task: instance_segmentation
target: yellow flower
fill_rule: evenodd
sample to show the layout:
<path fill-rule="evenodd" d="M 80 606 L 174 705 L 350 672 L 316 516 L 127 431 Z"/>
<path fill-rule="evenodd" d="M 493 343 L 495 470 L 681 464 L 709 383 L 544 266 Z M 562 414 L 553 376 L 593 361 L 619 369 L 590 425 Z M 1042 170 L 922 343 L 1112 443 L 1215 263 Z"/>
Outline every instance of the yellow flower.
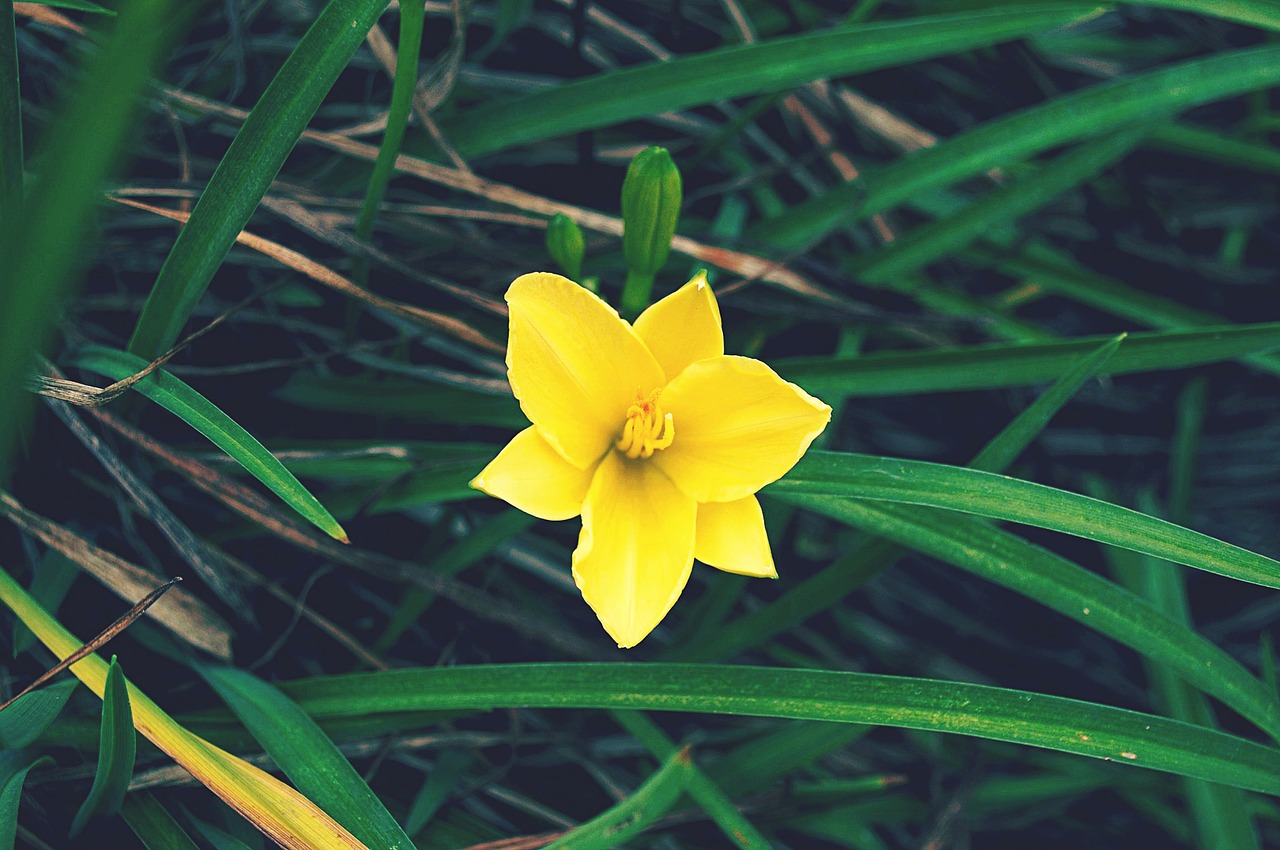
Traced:
<path fill-rule="evenodd" d="M 756 492 L 788 472 L 830 420 L 831 409 L 755 359 L 724 355 L 719 308 L 703 273 L 647 310 L 631 326 L 600 298 L 566 278 L 552 273 L 531 273 L 514 280 L 506 295 L 511 317 L 507 362 L 510 384 L 532 426 L 519 433 L 470 485 L 541 519 L 562 520 L 581 515 L 583 525 L 572 562 L 575 582 L 609 634 L 624 648 L 635 646 L 663 619 L 685 587 L 695 559 L 725 571 L 759 577 L 777 577 Z"/>

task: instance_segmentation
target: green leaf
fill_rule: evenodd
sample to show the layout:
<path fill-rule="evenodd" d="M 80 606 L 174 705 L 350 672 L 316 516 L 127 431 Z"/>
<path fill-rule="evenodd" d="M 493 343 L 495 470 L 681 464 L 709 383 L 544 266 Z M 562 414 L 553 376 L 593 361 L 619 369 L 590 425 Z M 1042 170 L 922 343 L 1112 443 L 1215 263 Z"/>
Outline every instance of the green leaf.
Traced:
<path fill-rule="evenodd" d="M 1148 515 L 1085 496 L 1034 483 L 985 472 L 934 463 L 847 453 L 811 451 L 782 479 L 765 489 L 780 495 L 817 496 L 880 500 L 937 507 L 1045 528 L 1128 549 L 1263 586 L 1280 588 L 1280 562 Z"/>
<path fill-rule="evenodd" d="M 1232 657 L 1179 622 L 1171 619 L 1134 594 L 1051 552 L 972 517 L 899 505 L 817 497 L 796 497 L 796 503 L 946 561 L 982 577 L 1023 594 L 1142 653 L 1233 708 L 1280 741 L 1280 704 L 1269 690 Z"/>
<path fill-rule="evenodd" d="M 630 796 L 591 820 L 570 831 L 548 846 L 548 850 L 611 850 L 641 832 L 669 809 L 684 791 L 692 771 L 692 764 L 687 749 L 681 749 L 669 756 L 659 769 Z"/>
<path fill-rule="evenodd" d="M 722 788 L 691 760 L 685 787 L 690 796 L 720 828 L 726 839 L 743 850 L 770 847 L 769 842 L 739 810 Z M 617 722 L 659 759 L 666 760 L 678 755 L 680 749 L 645 713 L 633 711 L 615 711 L 611 714 Z"/>
<path fill-rule="evenodd" d="M 697 643 L 686 644 L 673 650 L 669 660 L 709 660 L 729 657 L 737 651 L 762 644 L 774 636 L 835 604 L 875 575 L 891 566 L 910 549 L 876 538 L 848 553 L 817 574 L 790 588 L 777 600 L 744 615 Z M 969 467 L 990 472 L 1002 472 L 1042 432 L 1052 418 L 1086 382 L 1103 369 L 1120 347 L 1126 336 L 1122 335 L 1107 342 L 1066 371 L 1057 381 L 994 437 L 970 462 Z"/>
<path fill-rule="evenodd" d="M 1192 821 L 1199 835 L 1199 846 L 1258 850 L 1259 846 L 1253 823 L 1245 803 L 1244 793 L 1238 789 L 1194 779 L 1184 779 L 1183 784 Z M 1113 549 L 1112 564 L 1121 580 L 1132 592 L 1143 595 L 1173 620 L 1190 626 L 1189 609 L 1183 577 L 1180 570 L 1152 559 Z M 1213 714 L 1205 699 L 1177 675 L 1175 671 L 1149 661 L 1145 666 L 1154 704 L 1177 719 L 1212 728 L 1218 728 Z"/>
<path fill-rule="evenodd" d="M 20 80 L 13 0 L 0 0 L 0 92 L 5 93 L 0 99 L 0 234 L 16 230 L 21 217 L 24 188 L 24 152 L 21 105 Z"/>
<path fill-rule="evenodd" d="M 818 240 L 836 226 L 846 226 L 903 203 L 915 195 L 952 184 L 997 167 L 1005 167 L 1060 144 L 1109 133 L 1133 123 L 1170 116 L 1200 104 L 1276 85 L 1280 80 L 1280 46 L 1266 46 L 1216 54 L 1097 85 L 974 127 L 948 140 L 904 158 L 858 182 L 843 185 L 791 208 L 780 218 L 762 223 L 754 231 L 754 236 L 780 248 L 798 250 Z"/>
<path fill-rule="evenodd" d="M 1007 343 L 922 351 L 877 353 L 856 357 L 790 358 L 772 362 L 781 375 L 822 398 L 880 396 L 999 388 L 1048 382 L 1112 337 L 1094 336 L 1059 342 Z M 1169 370 L 1239 358 L 1280 348 L 1280 323 L 1260 324 L 1132 334 L 1101 373 L 1113 375 Z"/>
<path fill-rule="evenodd" d="M 68 557 L 52 549 L 48 549 L 34 568 L 29 593 L 44 609 L 52 613 L 56 613 L 74 581 L 81 573 L 80 567 Z M 13 627 L 13 651 L 15 657 L 29 648 L 36 640 L 34 635 L 19 621 L 15 620 Z"/>
<path fill-rule="evenodd" d="M 34 160 L 44 165 L 18 220 L 0 221 L 0 347 L 0 480 L 4 479 L 12 438 L 29 405 L 21 384 L 56 317 L 60 315 L 62 302 L 77 278 L 77 269 L 91 254 L 86 237 L 103 181 L 111 174 L 133 129 L 139 98 L 175 27 L 155 24 L 173 19 L 174 6 L 166 0 L 125 0 L 109 34 L 87 64 L 73 75 L 75 86 L 44 135 L 45 142 Z M 8 172 L 19 165 L 12 137 L 0 139 L 7 192 L 21 176 Z M 18 90 L 0 84 L 0 100 L 18 99 Z M 10 111 L 0 132 L 11 134 L 19 130 Z M 11 60 L 4 47 L 0 47 L 0 66 Z M 2 14 L 12 14 L 8 4 Z"/>
<path fill-rule="evenodd" d="M 103 699 L 98 763 L 93 783 L 88 794 L 73 819 L 69 832 L 73 839 L 79 836 L 91 818 L 98 815 L 109 816 L 118 812 L 126 794 L 134 769 L 137 734 L 135 730 L 126 680 L 116 657 L 112 656 L 107 674 Z"/>
<path fill-rule="evenodd" d="M 35 741 L 58 718 L 79 681 L 71 679 L 54 683 L 24 695 L 0 713 L 0 750 L 10 750 L 22 748 Z"/>
<path fill-rule="evenodd" d="M 194 428 L 234 459 L 306 519 L 334 538 L 346 542 L 347 535 L 329 512 L 262 444 L 218 408 L 182 381 L 160 368 L 135 384 L 133 388 Z M 148 366 L 147 362 L 132 354 L 99 346 L 90 346 L 79 351 L 70 361 L 73 365 L 108 376 L 118 381 L 138 373 Z"/>
<path fill-rule="evenodd" d="M 390 106 L 383 137 L 356 223 L 355 236 L 362 241 L 368 241 L 388 185 L 395 171 L 395 165 L 405 133 L 417 85 L 419 61 L 424 23 L 425 6 L 413 3 L 401 7 L 396 67 Z M 367 259 L 362 257 L 357 260 L 357 272 L 352 276 L 356 282 L 363 285 L 367 282 Z"/>
<path fill-rule="evenodd" d="M 350 412 L 410 419 L 425 423 L 443 422 L 458 424 L 491 425 L 520 429 L 529 425 L 513 396 L 483 393 L 461 387 L 407 379 L 385 378 L 374 382 L 366 379 L 321 376 L 311 372 L 297 372 L 276 394 L 278 398 L 309 409 L 338 412 Z"/>
<path fill-rule="evenodd" d="M 415 836 L 428 824 L 439 809 L 461 784 L 464 772 L 474 759 L 474 754 L 468 750 L 449 748 L 440 753 L 421 788 L 413 800 L 409 811 L 404 820 L 405 832 Z"/>
<path fill-rule="evenodd" d="M 54 765 L 53 759 L 48 756 L 40 756 L 33 759 L 26 753 L 17 750 L 0 752 L 0 850 L 13 850 L 16 838 L 17 818 L 24 783 L 28 772 L 35 767 Z"/>
<path fill-rule="evenodd" d="M 251 216 L 328 91 L 387 4 L 387 0 L 330 0 L 285 62 L 247 118 L 214 173 L 165 262 L 149 296 L 129 344 L 129 351 L 150 360 L 160 356 L 174 343 L 216 271 Z"/>
<path fill-rule="evenodd" d="M 247 672 L 227 667 L 201 665 L 195 668 L 241 720 L 285 774 L 297 788 L 369 847 L 412 848 L 413 843 L 360 775 L 306 712 L 275 688 Z"/>
<path fill-rule="evenodd" d="M 994 44 L 1054 28 L 1093 14 L 1059 8 L 1005 9 L 998 12 L 930 17 L 772 39 L 747 45 L 724 47 L 696 55 L 601 74 L 467 110 L 441 129 L 463 156 L 474 157 L 545 139 L 725 99 L 787 89 L 813 80 L 857 74 Z"/>
<path fill-rule="evenodd" d="M 1280 750 L 1212 730 L 1159 717 L 1071 699 L 993 687 L 925 679 L 842 672 L 711 665 L 615 663 L 545 664 L 421 668 L 325 677 L 287 683 L 281 687 L 313 716 L 370 712 L 457 708 L 480 710 L 511 707 L 625 708 L 838 721 L 948 732 L 1054 749 L 1214 781 L 1271 794 L 1280 793 Z"/>
<path fill-rule="evenodd" d="M 159 801 L 150 792 L 138 791 L 127 796 L 121 809 L 121 815 L 147 850 L 199 850 L 198 846 Z"/>
<path fill-rule="evenodd" d="M 867 284 L 909 290 L 913 287 L 907 275 L 966 246 L 998 226 L 1020 218 L 1044 206 L 1064 193 L 1091 178 L 1125 156 L 1154 129 L 1144 125 L 1126 129 L 1080 146 L 1054 160 L 1032 174 L 994 191 L 951 215 L 921 227 L 893 241 L 886 247 L 852 263 L 849 271 L 858 280 Z"/>

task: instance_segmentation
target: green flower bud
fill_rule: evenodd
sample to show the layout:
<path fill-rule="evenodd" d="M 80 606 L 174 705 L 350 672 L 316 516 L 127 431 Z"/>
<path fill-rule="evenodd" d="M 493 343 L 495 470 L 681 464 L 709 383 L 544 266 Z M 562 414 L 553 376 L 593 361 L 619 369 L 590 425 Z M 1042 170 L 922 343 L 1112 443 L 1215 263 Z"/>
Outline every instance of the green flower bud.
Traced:
<path fill-rule="evenodd" d="M 570 217 L 558 212 L 549 222 L 546 233 L 546 246 L 549 254 L 553 260 L 569 278 L 578 281 L 581 273 L 585 247 L 584 235 L 578 226 Z"/>
<path fill-rule="evenodd" d="M 665 264 L 678 221 L 682 197 L 680 173 L 666 149 L 654 146 L 646 149 L 634 157 L 629 166 L 622 190 L 622 215 L 624 223 L 623 246 L 628 270 L 637 275 L 652 278 Z"/>

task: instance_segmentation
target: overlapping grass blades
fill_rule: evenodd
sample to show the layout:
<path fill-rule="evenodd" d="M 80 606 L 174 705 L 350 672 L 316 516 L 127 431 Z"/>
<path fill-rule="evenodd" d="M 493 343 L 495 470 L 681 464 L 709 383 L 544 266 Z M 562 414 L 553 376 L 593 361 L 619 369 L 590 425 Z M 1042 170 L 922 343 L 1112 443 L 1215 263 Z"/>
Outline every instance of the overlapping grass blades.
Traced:
<path fill-rule="evenodd" d="M 216 272 L 333 83 L 389 0 L 332 0 L 296 46 L 238 132 L 197 203 L 161 269 L 129 343 L 129 352 L 150 360 L 165 352 L 175 341 Z"/>
<path fill-rule="evenodd" d="M 346 533 L 325 507 L 303 486 L 283 464 L 242 427 L 184 382 L 160 368 L 132 385 L 137 391 L 166 409 L 198 431 L 233 458 L 305 518 L 333 538 L 346 541 Z M 118 381 L 137 374 L 149 365 L 147 361 L 129 353 L 97 346 L 83 348 L 70 362 L 80 367 L 107 375 Z"/>

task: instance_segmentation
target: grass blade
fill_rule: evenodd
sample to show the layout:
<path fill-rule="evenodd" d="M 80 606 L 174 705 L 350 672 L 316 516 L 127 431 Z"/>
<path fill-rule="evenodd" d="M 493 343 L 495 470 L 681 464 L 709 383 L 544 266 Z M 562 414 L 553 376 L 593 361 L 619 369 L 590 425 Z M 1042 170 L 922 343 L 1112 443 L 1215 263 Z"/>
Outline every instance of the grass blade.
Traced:
<path fill-rule="evenodd" d="M 85 234 L 103 181 L 112 169 L 134 124 L 138 98 L 162 52 L 172 27 L 158 26 L 157 21 L 171 21 L 173 6 L 166 0 L 128 0 L 122 3 L 111 33 L 89 66 L 78 76 L 79 82 L 48 131 L 39 160 L 48 164 L 20 218 L 0 229 L 0 348 L 0 477 L 3 481 L 11 440 L 29 402 L 21 393 L 21 380 L 32 364 L 32 353 L 42 348 L 48 330 L 74 280 L 77 265 L 87 257 Z M 7 140 L 0 140 L 6 162 L 15 155 Z M 0 90 L 5 98 L 16 97 L 17 88 Z"/>
<path fill-rule="evenodd" d="M 288 850 L 359 850 L 364 846 L 303 795 L 241 759 L 214 746 L 183 728 L 132 684 L 127 684 L 136 729 L 259 829 Z M 69 658 L 83 643 L 37 605 L 7 572 L 0 568 L 0 601 L 16 614 L 58 658 Z M 104 695 L 108 664 L 92 653 L 71 666 L 71 671 L 99 697 Z"/>
<path fill-rule="evenodd" d="M 776 601 L 744 615 L 695 643 L 687 643 L 675 650 L 671 660 L 710 660 L 728 657 L 741 650 L 760 645 L 781 632 L 830 607 L 877 574 L 893 565 L 909 548 L 876 538 L 844 556 L 816 575 L 791 588 Z M 969 464 L 971 468 L 1000 473 L 1040 434 L 1052 418 L 1086 382 L 1103 369 L 1120 347 L 1125 337 L 1121 335 L 1105 343 L 1066 372 L 983 448 Z"/>
<path fill-rule="evenodd" d="M 0 713 L 0 750 L 13 750 L 20 749 L 32 743 L 56 720 L 78 683 L 74 680 L 54 683 L 21 696 Z"/>
<path fill-rule="evenodd" d="M 346 542 L 347 535 L 325 507 L 295 478 L 291 472 L 250 434 L 214 405 L 179 379 L 160 368 L 133 385 L 135 389 L 194 428 L 234 459 L 306 519 L 335 539 Z M 118 381 L 136 374 L 148 366 L 147 362 L 129 353 L 92 345 L 81 350 L 70 362 L 79 367 L 106 375 Z"/>
<path fill-rule="evenodd" d="M 757 226 L 754 236 L 777 247 L 798 250 L 810 245 L 837 225 L 846 226 L 905 202 L 914 195 L 946 186 L 996 167 L 1007 166 L 1060 144 L 1108 133 L 1135 122 L 1172 115 L 1200 104 L 1276 85 L 1280 80 L 1280 46 L 1268 46 L 1220 53 L 1088 88 L 977 126 L 933 147 L 924 149 L 869 176 L 865 182 L 849 183 L 788 209 L 785 215 Z"/>
<path fill-rule="evenodd" d="M 13 0 L 0 0 L 0 233 L 8 233 L 18 228 L 23 200 L 23 173 L 24 163 L 20 81 Z"/>
<path fill-rule="evenodd" d="M 670 756 L 631 796 L 548 845 L 549 850 L 608 850 L 618 847 L 620 843 L 635 836 L 665 813 L 684 791 L 693 768 L 687 748 L 683 748 Z"/>
<path fill-rule="evenodd" d="M 290 152 L 336 78 L 385 7 L 388 0 L 331 0 L 297 45 L 249 115 L 210 180 L 159 273 L 128 346 L 130 352 L 150 360 L 166 351 L 175 341 L 218 268 L 260 202 Z"/>
<path fill-rule="evenodd" d="M 28 753 L 17 751 L 0 752 L 0 847 L 9 850 L 15 846 L 17 826 L 17 817 L 24 783 L 28 772 L 35 767 L 53 765 L 54 761 L 50 756 L 40 756 L 32 759 Z"/>
<path fill-rule="evenodd" d="M 737 808 L 723 790 L 691 760 L 686 790 L 691 797 L 719 827 L 727 839 L 742 850 L 769 847 L 769 842 Z M 654 722 L 641 712 L 627 711 L 613 711 L 613 718 L 657 757 L 664 760 L 679 754 L 679 749 Z"/>
<path fill-rule="evenodd" d="M 905 506 L 801 496 L 794 502 L 946 561 L 1035 600 L 1122 643 L 1177 672 L 1184 679 L 1227 704 L 1280 741 L 1280 704 L 1269 690 L 1232 657 L 1179 622 L 1171 620 L 1136 595 L 1056 555 L 1003 530 L 969 517 Z"/>
<path fill-rule="evenodd" d="M 625 708 L 821 720 L 941 731 L 1043 747 L 1210 780 L 1266 793 L 1280 793 L 1280 750 L 1205 728 L 1154 716 L 1065 698 L 985 686 L 925 679 L 842 672 L 738 666 L 628 663 L 578 664 L 539 663 L 408 669 L 307 679 L 281 686 L 312 716 L 388 711 L 466 708 L 480 710 L 508 707 Z"/>
<path fill-rule="evenodd" d="M 369 847 L 413 847 L 412 842 L 362 778 L 327 736 L 304 711 L 275 688 L 247 672 L 227 667 L 201 665 L 196 669 L 240 719 L 295 786 L 324 809 Z"/>
<path fill-rule="evenodd" d="M 424 25 L 425 6 L 415 2 L 401 6 L 396 67 L 391 102 L 384 134 L 356 223 L 355 234 L 359 240 L 368 241 L 373 231 L 374 223 L 392 175 L 405 133 L 417 84 L 419 59 Z M 358 271 L 351 277 L 362 286 L 367 280 L 367 257 L 358 259 Z"/>
<path fill-rule="evenodd" d="M 1006 343 L 924 351 L 875 353 L 858 357 L 826 357 L 779 359 L 772 364 L 781 375 L 822 398 L 880 396 L 1002 388 L 1050 381 L 1112 337 L 1096 336 L 1058 342 Z M 1280 348 L 1280 322 L 1176 331 L 1133 333 L 1100 373 L 1114 375 L 1169 370 L 1239 358 Z"/>
<path fill-rule="evenodd" d="M 787 476 L 764 491 L 784 495 L 817 496 L 880 500 L 937 507 L 1045 528 L 1136 551 L 1247 582 L 1280 589 L 1280 562 L 1157 518 L 1093 498 L 1005 476 L 943 464 L 843 453 L 810 451 Z"/>
<path fill-rule="evenodd" d="M 150 792 L 139 791 L 127 796 L 120 814 L 146 848 L 162 848 L 166 850 L 201 850 L 198 846 L 159 801 Z"/>
<path fill-rule="evenodd" d="M 1092 16 L 1093 12 L 1049 7 L 1040 9 L 1008 9 L 997 12 L 942 16 L 832 30 L 729 47 L 636 68 L 609 72 L 465 111 L 442 128 L 456 149 L 465 156 L 479 156 L 523 144 L 725 99 L 788 89 L 820 78 L 844 76 L 903 64 L 1015 39 Z"/>
<path fill-rule="evenodd" d="M 136 736 L 125 677 L 114 655 L 108 667 L 103 698 L 98 762 L 93 782 L 88 794 L 73 819 L 69 833 L 72 838 L 79 836 L 91 818 L 97 815 L 114 815 L 120 809 L 133 773 L 136 750 Z"/>
<path fill-rule="evenodd" d="M 1152 128 L 1146 125 L 1128 129 L 1079 146 L 1027 177 L 991 193 L 945 218 L 924 226 L 852 265 L 850 270 L 857 279 L 868 284 L 910 289 L 909 274 L 966 246 L 994 228 L 1035 211 L 1069 190 L 1086 181 L 1125 156 L 1149 134 Z"/>

